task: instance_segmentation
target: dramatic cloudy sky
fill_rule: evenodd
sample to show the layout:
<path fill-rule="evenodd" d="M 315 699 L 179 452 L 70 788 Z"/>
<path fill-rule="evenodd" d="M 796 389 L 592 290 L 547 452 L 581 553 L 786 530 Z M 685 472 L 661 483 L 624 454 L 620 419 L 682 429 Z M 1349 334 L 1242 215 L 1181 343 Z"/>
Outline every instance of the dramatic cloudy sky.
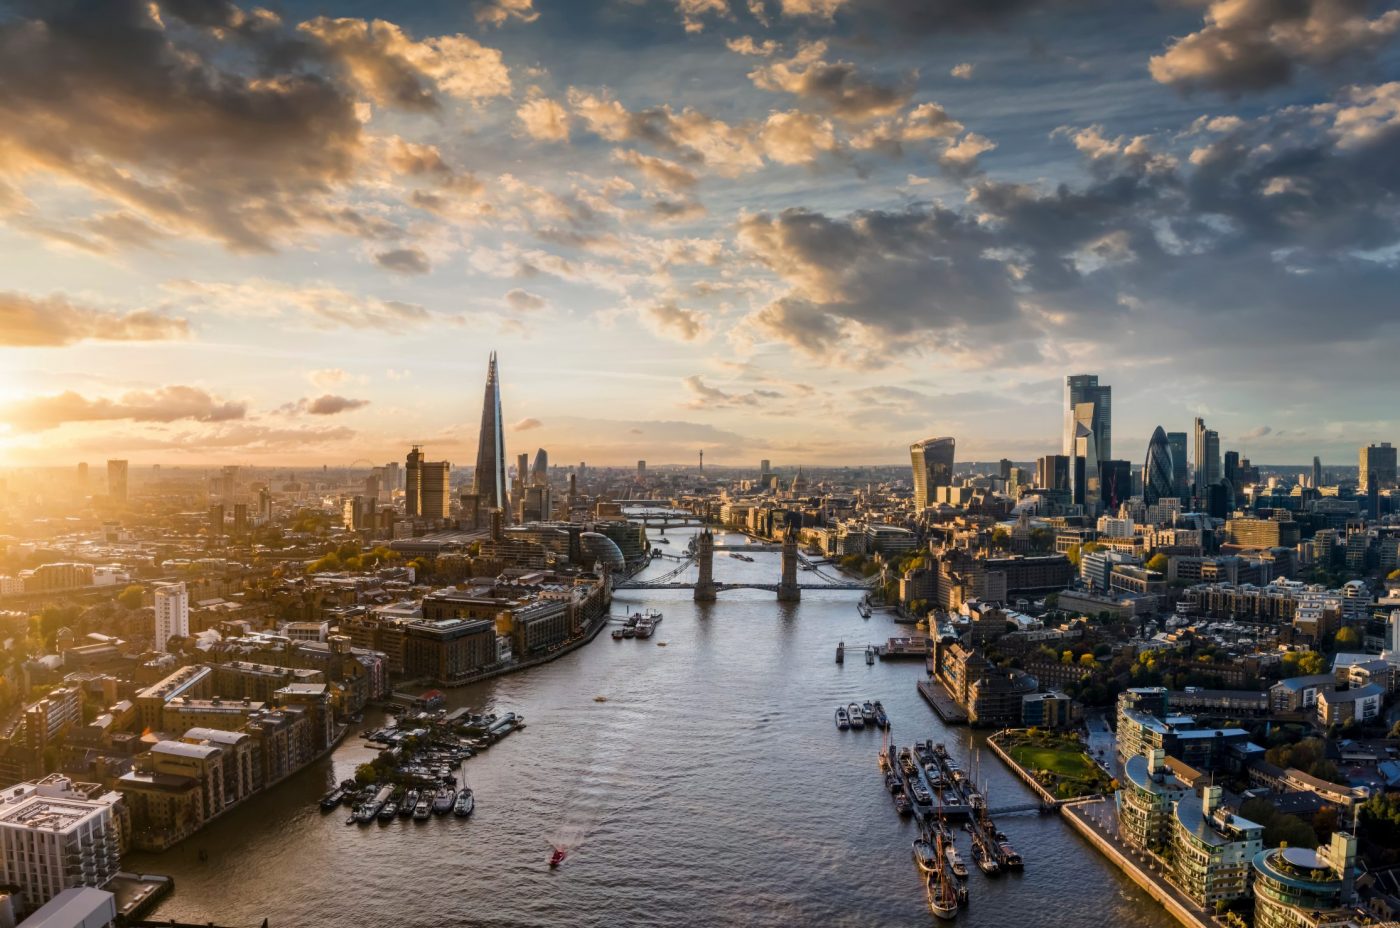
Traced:
<path fill-rule="evenodd" d="M 113 455 L 169 464 L 345 462 L 399 458 L 412 440 L 461 465 L 471 464 L 487 352 L 500 352 L 510 451 L 548 447 L 556 461 L 710 461 L 899 462 L 910 439 L 951 433 L 963 459 L 1024 458 L 1057 449 L 1063 375 L 1094 370 L 1114 386 L 1116 455 L 1139 460 L 1154 425 L 1185 430 L 1196 413 L 1256 460 L 1354 462 L 1358 443 L 1400 437 L 1400 41 L 1400 8 L 1358 0 L 464 0 L 405 4 L 350 0 L 246 6 L 212 0 L 0 3 L 0 462 L 58 464 Z"/>

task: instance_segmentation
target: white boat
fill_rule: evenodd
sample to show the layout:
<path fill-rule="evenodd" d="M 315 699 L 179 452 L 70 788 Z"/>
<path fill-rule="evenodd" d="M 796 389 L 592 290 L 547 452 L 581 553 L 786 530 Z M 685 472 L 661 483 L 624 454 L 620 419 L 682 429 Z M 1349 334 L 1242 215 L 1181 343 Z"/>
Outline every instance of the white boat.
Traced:
<path fill-rule="evenodd" d="M 838 730 L 846 730 L 850 727 L 848 711 L 843 707 L 838 707 L 835 711 L 835 722 Z"/>
<path fill-rule="evenodd" d="M 863 729 L 865 724 L 858 705 L 852 702 L 846 709 L 850 724 L 853 729 Z"/>

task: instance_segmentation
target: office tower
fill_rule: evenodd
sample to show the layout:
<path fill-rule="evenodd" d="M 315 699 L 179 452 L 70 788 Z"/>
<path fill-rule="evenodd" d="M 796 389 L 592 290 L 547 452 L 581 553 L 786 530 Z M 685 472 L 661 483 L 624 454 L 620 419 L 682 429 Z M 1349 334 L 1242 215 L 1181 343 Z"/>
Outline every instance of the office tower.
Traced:
<path fill-rule="evenodd" d="M 1318 456 L 1314 456 L 1312 466 L 1312 487 L 1316 489 L 1323 485 L 1322 465 Z"/>
<path fill-rule="evenodd" d="M 1373 470 L 1368 473 L 1366 487 L 1368 504 L 1368 513 L 1372 519 L 1378 520 L 1380 516 L 1379 478 L 1376 472 Z"/>
<path fill-rule="evenodd" d="M 771 473 L 771 463 L 769 459 L 762 459 L 760 463 L 760 474 L 766 474 Z"/>
<path fill-rule="evenodd" d="M 189 637 L 189 604 L 187 588 L 183 582 L 157 585 L 154 592 L 154 628 L 155 650 L 165 651 L 169 640 L 174 637 Z"/>
<path fill-rule="evenodd" d="M 951 485 L 954 463 L 955 439 L 951 437 L 940 437 L 922 440 L 911 445 L 910 449 L 916 509 L 922 510 L 931 506 L 936 499 L 937 488 Z"/>
<path fill-rule="evenodd" d="M 1097 460 L 1103 460 L 1112 458 L 1111 437 L 1111 386 L 1099 384 L 1098 375 L 1083 374 L 1067 376 L 1065 388 L 1065 423 L 1063 453 L 1071 455 L 1076 453 L 1075 446 L 1079 438 L 1077 431 L 1079 425 L 1083 424 L 1092 432 Z M 1087 418 L 1077 408 L 1086 403 L 1094 406 Z"/>
<path fill-rule="evenodd" d="M 999 460 L 998 470 L 999 476 L 1004 480 L 1009 480 L 1013 464 L 1011 460 L 1003 458 Z"/>
<path fill-rule="evenodd" d="M 259 521 L 265 524 L 270 522 L 272 518 L 272 495 L 269 489 L 265 487 L 259 491 L 258 502 L 258 517 Z"/>
<path fill-rule="evenodd" d="M 1238 486 L 1240 456 L 1238 452 L 1234 451 L 1226 451 L 1224 455 L 1223 474 L 1225 480 L 1233 487 Z"/>
<path fill-rule="evenodd" d="M 249 528 L 248 517 L 248 508 L 246 503 L 235 503 L 233 509 L 233 531 L 235 535 L 245 535 Z"/>
<path fill-rule="evenodd" d="M 234 501 L 237 490 L 237 479 L 239 467 L 235 466 L 223 466 L 221 470 L 218 493 L 224 503 L 230 504 Z"/>
<path fill-rule="evenodd" d="M 645 460 L 638 460 L 637 465 L 637 479 L 644 479 L 646 475 L 646 471 L 647 465 Z"/>
<path fill-rule="evenodd" d="M 482 499 L 481 505 L 487 509 L 495 508 L 507 512 L 510 506 L 503 435 L 501 404 L 496 353 L 492 352 L 489 360 L 487 381 L 485 387 L 473 492 Z"/>
<path fill-rule="evenodd" d="M 77 484 L 81 492 L 86 492 L 89 485 L 89 468 L 87 462 L 80 462 L 77 466 Z"/>
<path fill-rule="evenodd" d="M 1093 402 L 1083 402 L 1076 405 L 1074 411 L 1074 441 L 1071 451 L 1074 459 L 1074 467 L 1071 478 L 1071 490 L 1072 502 L 1077 505 L 1096 506 L 1099 499 L 1101 485 L 1099 463 L 1104 459 L 1098 448 L 1094 422 L 1098 414 L 1098 405 Z"/>
<path fill-rule="evenodd" d="M 112 501 L 121 504 L 126 504 L 128 497 L 128 462 L 124 460 L 107 460 L 107 469 L 108 494 Z"/>
<path fill-rule="evenodd" d="M 1099 467 L 1100 479 L 1100 499 L 1108 512 L 1116 514 L 1120 506 L 1128 501 L 1133 495 L 1133 476 L 1131 463 L 1125 460 L 1106 460 L 1101 462 Z"/>
<path fill-rule="evenodd" d="M 1371 473 L 1376 473 L 1378 487 L 1383 488 L 1395 486 L 1397 477 L 1397 452 L 1390 442 L 1384 442 L 1379 445 L 1372 444 L 1360 450 L 1359 463 L 1359 476 L 1358 487 L 1369 488 L 1368 478 Z"/>
<path fill-rule="evenodd" d="M 394 492 L 402 488 L 402 474 L 400 466 L 397 462 L 388 462 L 382 468 L 382 479 L 381 488 L 389 499 Z"/>
<path fill-rule="evenodd" d="M 1036 485 L 1042 488 L 1069 492 L 1071 483 L 1070 472 L 1070 458 L 1065 455 L 1046 455 L 1037 460 Z"/>
<path fill-rule="evenodd" d="M 423 511 L 422 502 L 422 471 L 423 457 L 420 446 L 414 445 L 407 457 L 405 469 L 405 513 L 408 518 L 420 517 Z"/>
<path fill-rule="evenodd" d="M 24 783 L 6 788 L 0 800 L 0 883 L 22 895 L 24 903 L 35 910 L 66 890 L 81 886 L 101 887 L 120 871 L 121 829 L 112 808 L 123 800 L 121 793 L 78 789 L 67 777 L 54 774 L 36 783 Z M 63 913 L 54 913 L 44 925 L 78 925 L 72 908 Z M 105 919 L 95 918 L 80 924 L 106 924 Z"/>
<path fill-rule="evenodd" d="M 1195 495 L 1198 500 L 1205 501 L 1208 497 L 1207 488 L 1221 479 L 1221 469 L 1218 432 L 1206 428 L 1203 418 L 1197 417 L 1194 421 L 1195 455 Z"/>
<path fill-rule="evenodd" d="M 450 511 L 449 483 L 450 479 L 450 462 L 422 462 L 420 466 L 422 479 L 420 515 L 425 518 L 434 519 L 446 519 Z"/>
<path fill-rule="evenodd" d="M 1161 499 L 1177 496 L 1174 461 L 1171 447 L 1167 435 L 1159 425 L 1155 430 L 1149 442 L 1142 474 L 1144 502 L 1149 506 L 1156 505 Z"/>
<path fill-rule="evenodd" d="M 517 480 L 523 485 L 529 483 L 529 463 L 530 461 L 528 453 L 519 453 L 517 456 Z"/>
<path fill-rule="evenodd" d="M 536 453 L 530 470 L 530 484 L 537 486 L 543 486 L 548 484 L 548 452 L 541 447 Z"/>
<path fill-rule="evenodd" d="M 1167 432 L 1166 437 L 1171 453 L 1173 481 L 1174 489 L 1173 494 L 1184 500 L 1188 495 L 1188 434 L 1183 432 Z"/>
<path fill-rule="evenodd" d="M 363 495 L 367 498 L 376 500 L 379 498 L 381 487 L 380 477 L 374 474 L 364 479 Z"/>
<path fill-rule="evenodd" d="M 224 534 L 225 512 L 225 506 L 221 503 L 208 506 L 208 532 L 211 540 L 216 540 Z"/>

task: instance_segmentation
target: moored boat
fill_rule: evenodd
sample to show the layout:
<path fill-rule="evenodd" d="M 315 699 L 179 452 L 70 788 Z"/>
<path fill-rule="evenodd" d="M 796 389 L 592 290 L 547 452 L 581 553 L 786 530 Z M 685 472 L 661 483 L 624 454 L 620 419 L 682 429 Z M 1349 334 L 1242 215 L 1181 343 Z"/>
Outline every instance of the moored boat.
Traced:
<path fill-rule="evenodd" d="M 865 724 L 863 716 L 861 714 L 859 705 L 855 703 L 851 703 L 846 708 L 850 725 L 854 729 L 863 729 Z"/>
<path fill-rule="evenodd" d="M 432 814 L 437 815 L 444 815 L 452 810 L 456 799 L 456 790 L 449 788 L 445 788 L 438 791 L 433 799 L 431 807 Z"/>
<path fill-rule="evenodd" d="M 844 641 L 840 641 L 837 646 L 836 653 L 836 663 L 840 664 L 844 662 Z"/>
<path fill-rule="evenodd" d="M 873 709 L 874 721 L 877 727 L 884 729 L 888 727 L 889 723 L 888 717 L 880 701 L 876 700 L 873 704 Z"/>
<path fill-rule="evenodd" d="M 323 811 L 327 812 L 331 811 L 340 806 L 345 794 L 342 789 L 336 788 L 324 795 L 320 801 L 320 807 Z"/>
<path fill-rule="evenodd" d="M 454 815 L 458 817 L 467 817 L 471 815 L 474 809 L 474 796 L 473 791 L 469 788 L 463 788 L 458 795 L 454 804 L 453 811 Z"/>
<path fill-rule="evenodd" d="M 412 818 L 416 821 L 425 821 L 431 817 L 431 802 L 426 798 L 420 798 L 413 812 Z"/>
<path fill-rule="evenodd" d="M 410 790 L 398 808 L 397 813 L 400 817 L 408 817 L 412 816 L 419 800 L 419 793 L 415 790 Z"/>
<path fill-rule="evenodd" d="M 381 823 L 392 821 L 397 815 L 398 808 L 396 803 L 390 801 L 381 808 L 378 813 L 378 819 Z"/>
<path fill-rule="evenodd" d="M 983 848 L 980 843 L 974 841 L 972 852 L 973 859 L 977 866 L 987 875 L 995 875 L 1000 873 L 1000 866 Z"/>
<path fill-rule="evenodd" d="M 934 849 L 930 843 L 923 839 L 918 839 L 913 842 L 913 857 L 920 872 L 927 875 L 936 874 L 940 868 L 940 864 L 938 860 Z"/>
<path fill-rule="evenodd" d="M 932 875 L 927 878 L 926 885 L 926 898 L 931 912 L 940 919 L 951 920 L 956 916 L 958 909 L 958 904 L 956 891 L 947 880 L 940 875 Z"/>
<path fill-rule="evenodd" d="M 945 858 L 954 876 L 959 879 L 966 879 L 968 875 L 968 871 L 964 863 L 960 857 L 955 847 L 950 840 L 944 843 L 944 850 Z"/>
<path fill-rule="evenodd" d="M 622 640 L 625 636 L 624 629 L 619 627 L 614 629 L 611 633 L 611 637 L 615 640 Z"/>
<path fill-rule="evenodd" d="M 1024 863 L 1022 858 L 1009 843 L 1001 842 L 1000 849 L 1007 869 L 1012 870 L 1020 870 L 1024 869 Z"/>
<path fill-rule="evenodd" d="M 847 730 L 850 726 L 849 717 L 847 711 L 844 707 L 838 707 L 835 711 L 835 723 L 838 730 Z"/>

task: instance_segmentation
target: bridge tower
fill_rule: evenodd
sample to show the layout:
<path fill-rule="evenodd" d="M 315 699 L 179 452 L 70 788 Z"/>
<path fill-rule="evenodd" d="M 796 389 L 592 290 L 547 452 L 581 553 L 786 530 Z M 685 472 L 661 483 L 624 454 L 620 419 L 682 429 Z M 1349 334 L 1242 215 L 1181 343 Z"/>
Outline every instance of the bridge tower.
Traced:
<path fill-rule="evenodd" d="M 696 538 L 696 547 L 695 551 L 699 572 L 698 578 L 694 588 L 694 602 L 715 602 L 717 590 L 713 577 L 714 537 L 707 527 Z"/>
<path fill-rule="evenodd" d="M 777 599 L 781 602 L 800 602 L 801 592 L 797 579 L 798 565 L 797 533 L 795 527 L 790 521 L 783 536 L 781 555 L 781 578 L 777 588 Z"/>

